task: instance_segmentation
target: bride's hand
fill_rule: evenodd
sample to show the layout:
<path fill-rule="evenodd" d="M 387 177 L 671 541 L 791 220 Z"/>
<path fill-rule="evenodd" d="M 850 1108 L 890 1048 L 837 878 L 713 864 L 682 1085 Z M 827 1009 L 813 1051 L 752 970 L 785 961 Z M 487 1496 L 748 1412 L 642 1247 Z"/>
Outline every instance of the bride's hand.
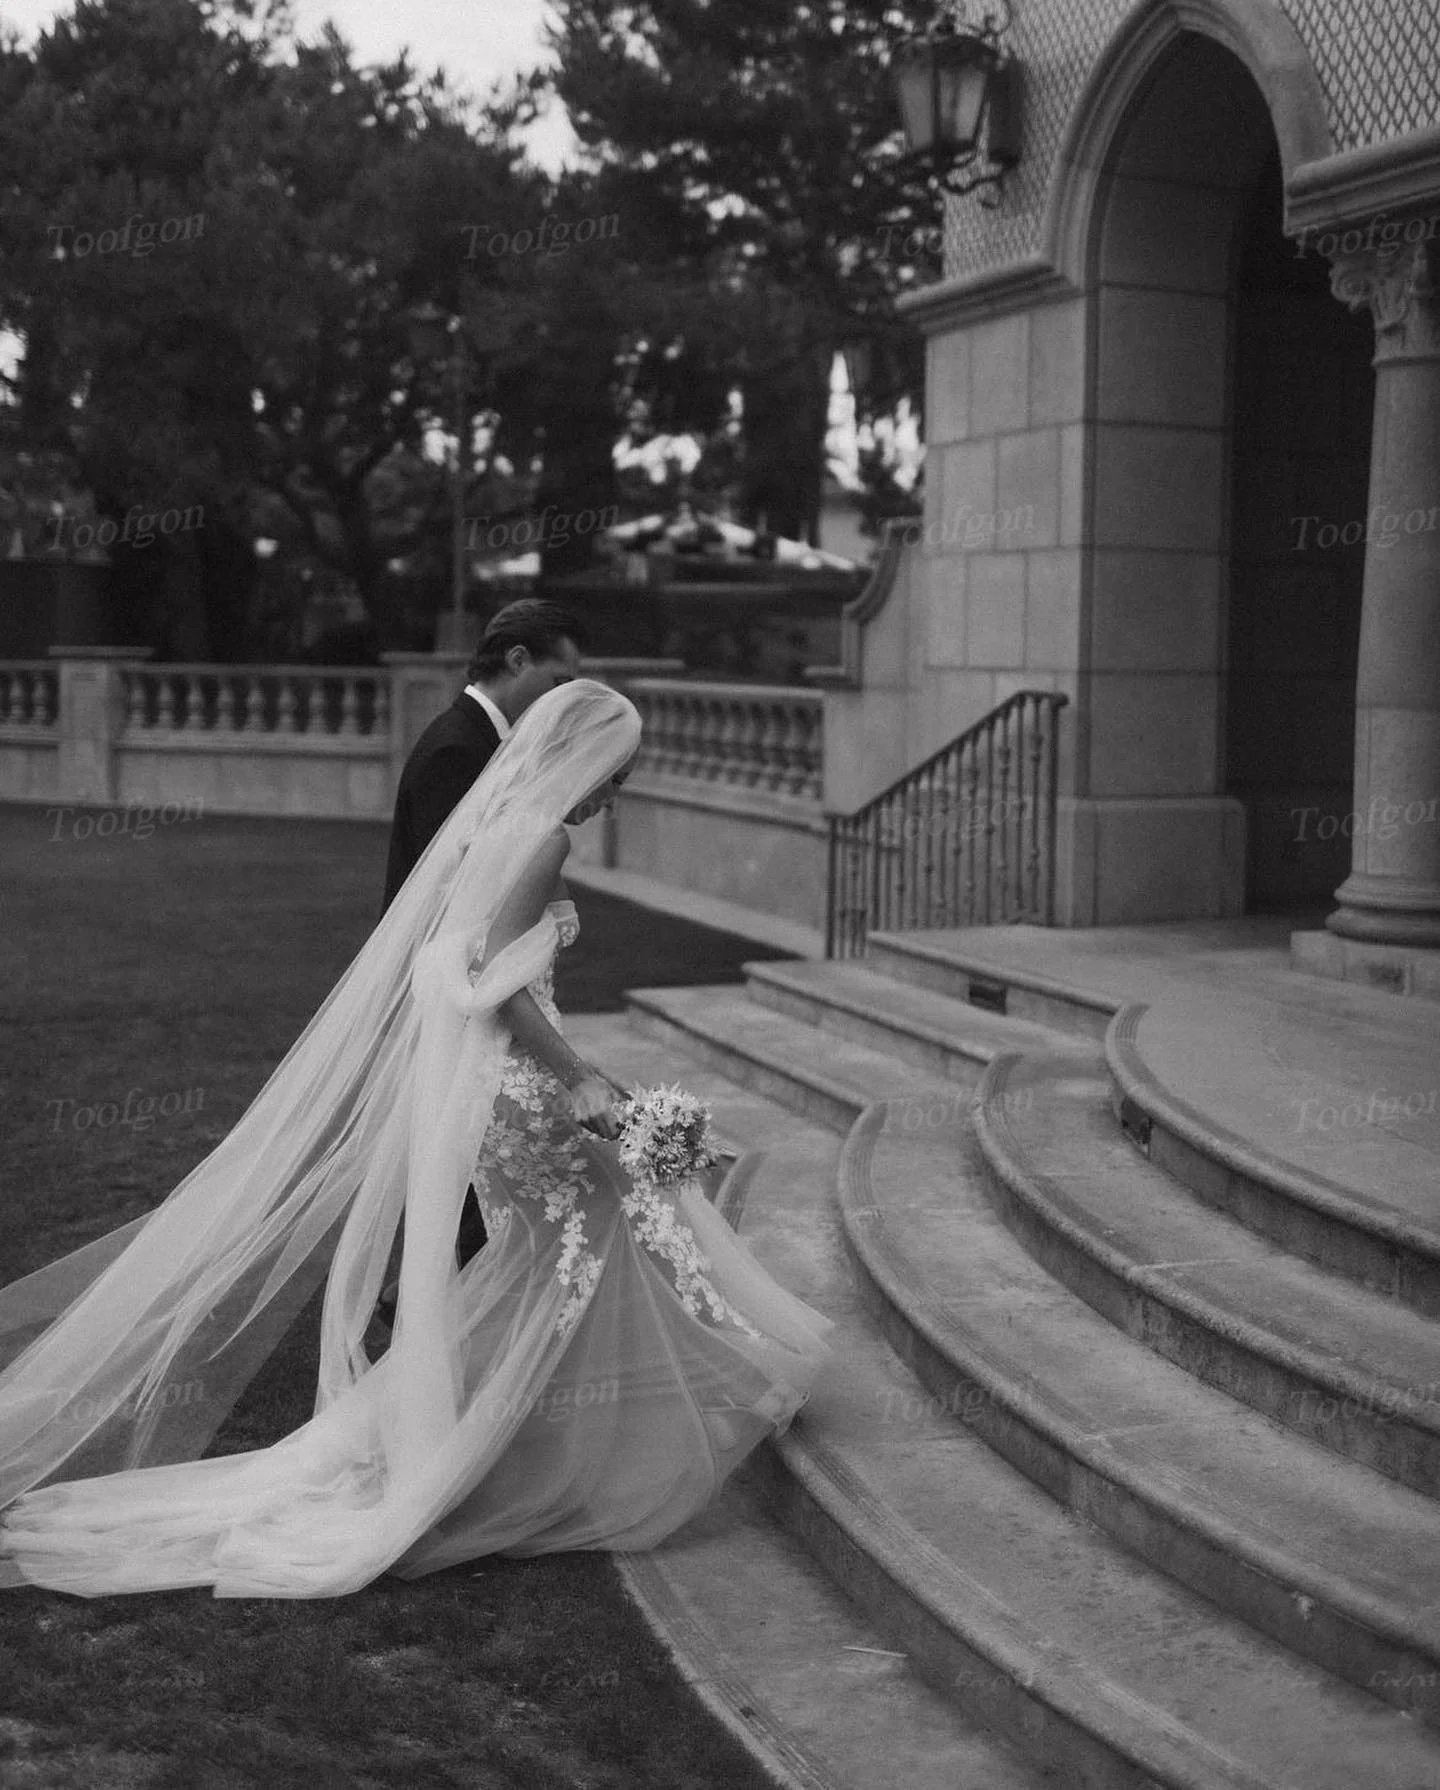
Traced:
<path fill-rule="evenodd" d="M 591 1070 L 569 1089 L 574 1116 L 581 1125 L 603 1138 L 613 1141 L 618 1135 L 619 1127 L 611 1109 L 617 1087 L 608 1078 L 597 1072 Z"/>

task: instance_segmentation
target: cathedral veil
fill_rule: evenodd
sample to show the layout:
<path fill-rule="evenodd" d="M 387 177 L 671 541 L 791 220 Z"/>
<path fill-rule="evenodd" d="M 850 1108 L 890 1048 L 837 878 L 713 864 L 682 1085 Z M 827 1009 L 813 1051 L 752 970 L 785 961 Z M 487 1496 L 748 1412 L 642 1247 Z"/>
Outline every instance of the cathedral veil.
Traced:
<path fill-rule="evenodd" d="M 421 1464 L 442 1454 L 456 1427 L 454 1240 L 468 1176 L 484 1134 L 509 1039 L 495 1009 L 539 973 L 555 944 L 549 916 L 500 952 L 486 953 L 491 925 L 505 899 L 564 815 L 629 761 L 640 742 L 640 717 L 625 697 L 583 678 L 551 690 L 528 709 L 438 833 L 379 924 L 233 1130 L 152 1212 L 0 1291 L 0 1511 L 37 1486 L 61 1496 L 70 1481 L 158 1467 L 217 1488 L 278 1484 L 289 1471 L 289 1508 L 343 1482 L 346 1510 L 386 1511 L 386 1536 L 368 1548 L 351 1536 L 349 1582 L 359 1583 L 420 1508 L 405 1514 L 407 1461 Z M 286 1444 L 235 1459 L 251 1465 L 224 1481 L 225 1462 L 199 1459 L 238 1397 L 322 1282 L 325 1287 L 315 1419 L 303 1463 Z M 363 1342 L 403 1214 L 405 1238 L 396 1326 L 390 1352 L 372 1364 Z M 336 1541 L 313 1587 L 279 1586 L 277 1594 L 322 1594 L 342 1586 Z M 389 1398 L 349 1396 L 382 1371 Z M 8 1559 L 0 1558 L 0 1585 L 25 1581 Z"/>

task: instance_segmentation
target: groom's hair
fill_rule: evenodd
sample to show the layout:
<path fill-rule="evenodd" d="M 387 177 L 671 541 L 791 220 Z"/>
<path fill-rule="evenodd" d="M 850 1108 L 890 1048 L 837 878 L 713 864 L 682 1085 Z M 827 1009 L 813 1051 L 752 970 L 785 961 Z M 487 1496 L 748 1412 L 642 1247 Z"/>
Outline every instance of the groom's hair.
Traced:
<path fill-rule="evenodd" d="M 492 679 L 504 671 L 506 654 L 516 646 L 524 646 L 536 660 L 554 656 L 563 639 L 569 638 L 583 653 L 589 645 L 586 631 L 574 615 L 559 604 L 540 598 L 526 598 L 507 604 L 491 618 L 470 661 L 467 674 L 470 681 Z"/>

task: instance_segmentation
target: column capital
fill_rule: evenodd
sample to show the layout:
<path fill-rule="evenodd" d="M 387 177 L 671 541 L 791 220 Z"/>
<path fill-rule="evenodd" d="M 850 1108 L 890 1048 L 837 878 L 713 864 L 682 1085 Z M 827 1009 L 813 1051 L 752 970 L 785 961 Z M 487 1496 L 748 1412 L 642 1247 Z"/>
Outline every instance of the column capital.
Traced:
<path fill-rule="evenodd" d="M 1398 358 L 1440 358 L 1440 305 L 1437 300 L 1434 256 L 1428 238 L 1413 242 L 1394 243 L 1335 257 L 1331 271 L 1332 293 L 1352 310 L 1369 307 L 1376 329 L 1376 363 Z"/>

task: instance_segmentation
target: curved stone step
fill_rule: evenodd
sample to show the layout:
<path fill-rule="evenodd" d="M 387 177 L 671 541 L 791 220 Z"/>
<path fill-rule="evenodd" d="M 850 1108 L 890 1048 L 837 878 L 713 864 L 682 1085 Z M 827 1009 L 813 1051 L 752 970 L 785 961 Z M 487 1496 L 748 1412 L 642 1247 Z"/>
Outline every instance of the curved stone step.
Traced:
<path fill-rule="evenodd" d="M 990 1205 L 979 1146 L 963 1120 L 916 1128 L 905 1105 L 872 1108 L 853 1128 L 842 1150 L 839 1184 L 844 1235 L 867 1303 L 894 1349 L 929 1389 L 932 1410 L 959 1419 L 1040 1486 L 1146 1559 L 1292 1649 L 1399 1707 L 1440 1722 L 1440 1513 L 1429 1500 L 1278 1426 L 1133 1340 L 1073 1296 L 1033 1259 Z"/>
<path fill-rule="evenodd" d="M 1042 1790 L 1044 1778 L 1011 1747 L 910 1671 L 906 1655 L 884 1643 L 802 1546 L 775 1523 L 751 1471 L 741 1469 L 714 1506 L 657 1549 L 616 1557 L 625 1586 L 701 1701 L 741 1741 L 782 1790 L 867 1790 L 887 1777 L 900 1777 L 910 1790 Z M 739 1229 L 751 1184 L 767 1160 L 765 1151 L 751 1149 L 738 1157 L 711 1195 L 727 1221 Z"/>
<path fill-rule="evenodd" d="M 754 1090 L 803 1117 L 843 1133 L 870 1100 L 892 1093 L 921 1092 L 947 1100 L 957 1111 L 966 1108 L 972 1096 L 969 1088 L 924 1073 L 888 1054 L 835 1035 L 749 999 L 743 989 L 726 985 L 718 987 L 639 989 L 627 991 L 627 1012 L 641 1029 L 687 1053 L 741 1085 Z"/>
<path fill-rule="evenodd" d="M 1296 1165 L 1232 1129 L 1163 1082 L 1147 1061 L 1140 1029 L 1150 1006 L 1136 1002 L 1119 1010 L 1108 1029 L 1105 1046 L 1118 1111 L 1124 1101 L 1127 1135 L 1160 1167 L 1199 1196 L 1290 1251 L 1387 1294 L 1430 1317 L 1440 1316 L 1440 1215 L 1425 1202 L 1408 1212 L 1395 1203 Z"/>
<path fill-rule="evenodd" d="M 1128 1146 L 1114 1120 L 1100 1063 L 1079 1077 L 1071 1060 L 999 1058 L 982 1077 L 975 1113 L 976 1132 L 1000 1212 L 1037 1260 L 1117 1326 L 1203 1379 L 1328 1447 L 1432 1496 L 1440 1487 L 1440 1328 L 1404 1307 L 1295 1257 L 1194 1197 Z"/>
<path fill-rule="evenodd" d="M 890 1646 L 798 1542 L 777 1524 L 758 1488 L 743 1474 L 726 1488 L 717 1504 L 657 1550 L 617 1557 L 623 1583 L 689 1684 L 713 1716 L 741 1742 L 781 1790 L 870 1790 L 884 1782 L 903 1782 L 909 1790 L 1042 1790 L 1047 1779 L 1010 1744 L 965 1715 L 960 1706 L 912 1673 L 905 1653 Z"/>
<path fill-rule="evenodd" d="M 742 1473 L 719 1506 L 655 1551 L 621 1558 L 626 1585 L 708 1707 L 786 1790 L 866 1790 L 895 1781 L 920 1790 L 1036 1790 L 1057 1781 L 967 1712 L 964 1699 L 923 1682 L 906 1651 L 889 1644 L 759 1498 L 755 1475 Z M 775 1186 L 825 1202 L 833 1188 L 839 1143 L 832 1129 L 797 1120 L 789 1111 L 614 1015 L 585 1015 L 567 1022 L 567 1034 L 590 1059 L 635 1085 L 678 1079 L 708 1102 L 718 1127 L 745 1147 L 715 1196 L 720 1210 L 740 1228 L 744 1199 L 761 1164 Z M 823 1276 L 814 1252 L 832 1247 L 816 1236 L 808 1205 L 769 1201 L 765 1227 L 771 1245 L 788 1228 L 784 1249 L 792 1282 L 800 1291 Z"/>
<path fill-rule="evenodd" d="M 968 1003 L 980 998 L 999 1003 L 993 1010 L 1011 1018 L 1067 1034 L 1101 1040 L 1121 1001 L 1037 970 L 993 960 L 950 938 L 938 943 L 932 934 L 875 932 L 868 936 L 866 966 L 879 975 L 889 977 Z"/>
<path fill-rule="evenodd" d="M 747 963 L 744 967 L 751 1000 L 861 1045 L 887 1053 L 929 1073 L 971 1084 L 998 1052 L 1057 1048 L 1058 1039 L 1038 1026 L 1008 1018 L 849 963 L 821 961 Z"/>
<path fill-rule="evenodd" d="M 927 1397 L 865 1318 L 845 1263 L 837 1216 L 830 1202 L 835 1158 L 813 1126 L 789 1119 L 748 1088 L 729 1084 L 710 1066 L 669 1054 L 676 1040 L 668 1031 L 658 1042 L 639 1033 L 619 1064 L 631 1075 L 649 1074 L 652 1061 L 706 1095 L 729 1134 L 768 1149 L 766 1180 L 752 1191 L 744 1235 L 763 1261 L 791 1288 L 844 1321 L 838 1360 L 845 1369 L 824 1382 L 853 1400 L 861 1377 L 853 1370 L 863 1351 L 880 1376 L 860 1403 L 878 1423 L 877 1464 L 906 1478 L 905 1433 L 923 1437 L 940 1426 L 950 1444 L 930 1544 L 944 1548 L 960 1538 L 973 1543 L 975 1572 L 966 1579 L 962 1604 L 979 1621 L 958 1637 L 945 1627 L 896 1628 L 897 1606 L 881 1574 L 874 1616 L 895 1644 L 973 1715 L 1009 1731 L 1064 1786 L 1191 1784 L 1264 1783 L 1274 1787 L 1375 1784 L 1378 1790 L 1416 1790 L 1436 1777 L 1432 1735 L 1224 1617 L 1204 1598 L 1164 1604 L 1157 1647 L 1133 1647 L 1142 1663 L 1171 1662 L 1139 1702 L 1109 1670 L 1085 1673 L 1111 1606 L 1091 1594 L 1068 1602 L 1067 1619 L 1078 1623 L 1079 1646 L 1058 1650 L 1048 1606 L 1009 1611 L 1012 1621 L 997 1638 L 995 1597 L 984 1595 L 984 1572 L 992 1563 L 1013 1564 L 1031 1510 L 1045 1523 L 1066 1519 L 1064 1540 L 1029 1577 L 1032 1594 L 1047 1599 L 1056 1581 L 1050 1568 L 1099 1543 L 1127 1574 L 1143 1568 L 1012 1470 Z M 897 1101 L 894 1111 L 915 1136 L 936 1138 L 969 1107 L 942 1084 Z M 842 1520 L 826 1557 L 838 1582 L 857 1597 L 865 1592 L 866 1561 Z M 1239 1755 L 1176 1719 L 1171 1693 L 1201 1724 L 1227 1713 L 1238 1730 Z M 1214 1689 L 1215 1632 L 1252 1651 L 1239 1661 L 1228 1690 Z M 1007 1476 L 988 1497 L 978 1481 L 957 1483 L 951 1468 L 956 1436 L 966 1461 Z M 1002 1525 L 1003 1549 L 979 1531 L 964 1535 L 971 1502 Z M 819 1391 L 782 1447 L 817 1429 L 827 1412 Z M 774 1453 L 772 1483 L 788 1499 L 796 1483 Z M 1144 1580 L 1162 1598 L 1187 1595 L 1161 1574 Z M 1136 1735 L 1163 1776 L 1142 1768 L 1128 1740 Z M 1242 1754 L 1257 1745 L 1271 1747 L 1270 1763 L 1261 1771 Z M 1117 1342 L 1117 1334 L 1061 1290 L 1059 1296 Z M 792 1049 L 824 1047 L 798 1029 L 787 1038 Z M 1285 1712 L 1283 1731 L 1270 1731 L 1271 1708 Z M 1115 1624 L 1123 1646 L 1136 1641 L 1123 1619 Z M 791 1514 L 819 1508 L 805 1495 Z M 847 1346 L 852 1325 L 858 1325 L 859 1350 Z M 1376 1480 L 1385 1495 L 1407 1495 Z"/>
<path fill-rule="evenodd" d="M 1440 1773 L 1440 1736 L 1316 1667 L 1139 1559 L 1032 1483 L 917 1385 L 867 1316 L 847 1268 L 837 1218 L 817 1177 L 798 1177 L 789 1163 L 756 1176 L 743 1234 L 767 1268 L 836 1321 L 836 1363 L 792 1428 L 759 1459 L 775 1507 L 878 1628 L 932 1683 L 962 1700 L 972 1716 L 1012 1736 L 1060 1784 L 1098 1790 L 1355 1790 L 1416 1790 Z"/>

